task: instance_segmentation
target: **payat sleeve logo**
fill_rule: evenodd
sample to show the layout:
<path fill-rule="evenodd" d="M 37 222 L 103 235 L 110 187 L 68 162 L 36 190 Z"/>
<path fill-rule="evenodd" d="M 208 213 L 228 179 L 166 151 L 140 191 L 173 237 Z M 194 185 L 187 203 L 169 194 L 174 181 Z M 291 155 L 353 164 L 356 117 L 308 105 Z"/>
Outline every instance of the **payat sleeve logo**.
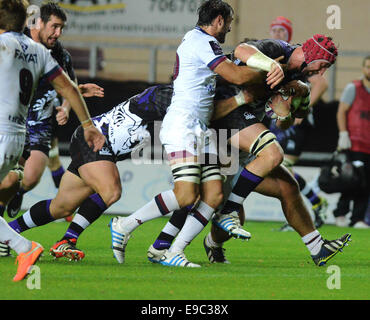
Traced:
<path fill-rule="evenodd" d="M 212 49 L 214 54 L 217 55 L 223 55 L 223 53 L 222 49 L 218 43 L 214 41 L 209 41 L 209 43 Z"/>

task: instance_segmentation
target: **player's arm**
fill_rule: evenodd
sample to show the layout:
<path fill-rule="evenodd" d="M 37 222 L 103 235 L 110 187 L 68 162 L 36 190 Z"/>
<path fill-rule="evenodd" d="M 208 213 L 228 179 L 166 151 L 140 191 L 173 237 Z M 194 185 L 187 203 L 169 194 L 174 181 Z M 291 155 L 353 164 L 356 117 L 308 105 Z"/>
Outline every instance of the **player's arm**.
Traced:
<path fill-rule="evenodd" d="M 79 89 L 83 97 L 104 97 L 104 89 L 101 87 L 93 83 L 79 84 L 77 82 L 77 77 L 74 81 L 78 86 Z M 56 119 L 59 125 L 63 125 L 67 123 L 69 118 L 69 114 L 71 107 L 68 101 L 69 100 L 63 99 L 63 102 L 61 106 L 56 107 L 57 112 Z"/>
<path fill-rule="evenodd" d="M 67 74 L 63 70 L 62 72 L 50 81 L 54 88 L 57 92 L 59 94 L 69 102 L 73 110 L 76 114 L 84 129 L 84 133 L 85 139 L 89 146 L 94 148 L 95 152 L 101 149 L 105 142 L 105 138 L 96 128 L 91 118 L 85 102 L 76 84 L 70 80 Z"/>
<path fill-rule="evenodd" d="M 224 79 L 230 83 L 238 85 L 245 85 L 257 83 L 261 83 L 265 77 L 265 75 L 260 73 L 258 70 L 255 70 L 246 66 L 238 66 L 234 64 L 231 60 L 225 59 L 224 61 L 218 64 L 214 71 L 218 74 Z"/>
<path fill-rule="evenodd" d="M 57 110 L 56 118 L 58 125 L 64 125 L 68 122 L 70 110 L 71 110 L 71 106 L 67 99 L 61 97 L 62 103 L 62 105 L 58 106 L 56 106 L 56 112 Z M 78 84 L 77 79 L 74 75 L 74 71 L 75 70 L 71 69 L 73 71 L 69 73 L 70 79 L 72 76 L 70 75 L 73 75 L 73 81 L 77 86 Z M 71 65 L 70 68 L 72 68 Z"/>
<path fill-rule="evenodd" d="M 326 79 L 321 75 L 317 74 L 308 78 L 308 82 L 309 81 L 311 85 L 310 104 L 311 107 L 315 105 L 328 88 L 328 83 Z"/>
<path fill-rule="evenodd" d="M 238 94 L 229 98 L 225 99 L 215 100 L 214 105 L 215 106 L 213 115 L 212 120 L 216 120 L 224 117 L 238 107 L 242 105 L 247 104 L 253 101 L 253 97 L 250 93 L 245 90 L 241 90 Z"/>
<path fill-rule="evenodd" d="M 351 147 L 351 143 L 347 129 L 347 114 L 351 106 L 347 103 L 343 101 L 340 101 L 338 108 L 336 117 L 337 119 L 337 124 L 339 132 L 339 136 L 337 148 L 340 150 L 344 150 L 352 148 Z"/>
<path fill-rule="evenodd" d="M 234 52 L 234 56 L 246 64 L 247 66 L 267 72 L 266 83 L 272 88 L 276 87 L 284 78 L 284 72 L 282 68 L 278 62 L 268 57 L 255 47 L 251 45 L 244 43 L 240 43 L 236 48 Z"/>

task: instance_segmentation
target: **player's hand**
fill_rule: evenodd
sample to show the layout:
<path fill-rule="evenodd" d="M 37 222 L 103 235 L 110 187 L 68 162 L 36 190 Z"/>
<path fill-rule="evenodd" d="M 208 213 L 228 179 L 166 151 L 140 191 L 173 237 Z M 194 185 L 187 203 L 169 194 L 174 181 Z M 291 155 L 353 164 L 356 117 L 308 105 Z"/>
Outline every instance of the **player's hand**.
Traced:
<path fill-rule="evenodd" d="M 84 97 L 94 97 L 92 96 L 100 97 L 104 97 L 104 88 L 101 87 L 93 83 L 88 83 L 84 84 L 79 84 L 79 88 L 81 93 Z"/>
<path fill-rule="evenodd" d="M 286 96 L 293 96 L 306 97 L 310 92 L 310 87 L 305 83 L 299 80 L 293 80 L 285 84 L 279 88 L 279 92 Z"/>
<path fill-rule="evenodd" d="M 100 150 L 101 150 L 106 141 L 105 137 L 95 126 L 91 125 L 90 127 L 84 129 L 84 136 L 85 140 L 91 149 L 92 147 L 95 153 Z"/>
<path fill-rule="evenodd" d="M 65 107 L 61 106 L 60 106 L 56 107 L 57 112 L 56 117 L 56 118 L 58 125 L 64 125 L 68 122 L 69 116 L 69 110 Z"/>
<path fill-rule="evenodd" d="M 275 60 L 275 62 L 271 65 L 271 69 L 267 74 L 267 80 L 266 78 L 267 83 L 271 88 L 272 89 L 278 85 L 284 78 L 285 77 L 283 69 L 279 63 L 277 62 L 276 61 L 278 59 L 282 57 L 280 57 Z"/>

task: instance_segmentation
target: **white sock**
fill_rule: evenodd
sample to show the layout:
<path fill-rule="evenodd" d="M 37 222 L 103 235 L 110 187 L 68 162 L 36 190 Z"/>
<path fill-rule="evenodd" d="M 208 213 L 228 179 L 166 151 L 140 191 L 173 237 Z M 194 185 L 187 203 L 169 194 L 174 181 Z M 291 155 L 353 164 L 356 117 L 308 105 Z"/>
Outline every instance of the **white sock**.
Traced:
<path fill-rule="evenodd" d="M 202 231 L 210 219 L 215 210 L 204 202 L 200 201 L 198 206 L 190 212 L 186 219 L 185 223 L 183 227 L 174 242 L 172 246 L 170 247 L 169 252 L 180 252 L 184 251 L 185 247 Z"/>
<path fill-rule="evenodd" d="M 181 229 L 179 229 L 170 222 L 167 222 L 167 224 L 165 226 L 162 230 L 162 232 L 174 237 L 176 237 L 180 230 Z"/>
<path fill-rule="evenodd" d="M 126 218 L 121 220 L 121 227 L 123 232 L 130 233 L 134 231 L 137 227 L 145 222 L 156 218 L 161 217 L 173 211 L 180 209 L 180 208 L 175 195 L 172 190 L 168 190 L 158 195 L 148 203 L 142 207 Z"/>
<path fill-rule="evenodd" d="M 321 237 L 320 233 L 316 230 L 314 230 L 314 231 L 302 237 L 302 240 L 305 244 L 309 251 L 310 251 L 311 255 L 317 255 L 320 250 L 323 243 L 322 237 Z"/>
<path fill-rule="evenodd" d="M 30 250 L 32 246 L 32 242 L 22 236 L 13 230 L 7 223 L 3 217 L 0 217 L 0 242 L 2 242 L 6 244 L 18 254 L 29 251 Z"/>

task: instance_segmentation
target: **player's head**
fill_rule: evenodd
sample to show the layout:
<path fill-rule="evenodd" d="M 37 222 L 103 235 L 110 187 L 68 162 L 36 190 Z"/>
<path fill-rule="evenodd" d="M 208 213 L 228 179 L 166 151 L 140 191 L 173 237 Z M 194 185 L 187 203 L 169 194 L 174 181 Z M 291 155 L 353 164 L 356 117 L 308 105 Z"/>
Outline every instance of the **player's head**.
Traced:
<path fill-rule="evenodd" d="M 218 0 L 209 0 L 202 3 L 202 4 L 198 9 L 198 20 L 197 25 L 203 27 L 209 26 L 213 24 L 217 18 L 218 26 L 218 31 L 215 37 L 220 43 L 224 43 L 226 35 L 231 29 L 231 24 L 233 17 L 234 12 L 232 7 L 224 1 Z"/>
<path fill-rule="evenodd" d="M 282 16 L 279 16 L 274 19 L 270 25 L 270 35 L 272 39 L 283 40 L 287 42 L 290 42 L 292 37 L 292 31 L 293 33 L 292 27 L 292 23 L 289 19 Z"/>
<path fill-rule="evenodd" d="M 27 8 L 29 4 L 27 0 L 0 0 L 0 29 L 7 31 L 22 32 L 24 28 L 27 16 Z"/>
<path fill-rule="evenodd" d="M 49 2 L 41 6 L 40 11 L 40 15 L 39 38 L 40 42 L 48 48 L 52 48 L 55 46 L 56 42 L 61 35 L 67 18 L 65 13 L 55 2 Z"/>
<path fill-rule="evenodd" d="M 364 76 L 368 82 L 369 80 L 370 82 L 370 55 L 364 58 L 362 68 L 363 66 L 363 72 Z"/>
<path fill-rule="evenodd" d="M 335 63 L 338 52 L 337 48 L 331 38 L 320 34 L 316 34 L 306 41 L 302 46 L 304 57 L 304 61 L 301 66 L 302 72 L 309 75 L 316 74 L 323 74 L 331 65 Z"/>

